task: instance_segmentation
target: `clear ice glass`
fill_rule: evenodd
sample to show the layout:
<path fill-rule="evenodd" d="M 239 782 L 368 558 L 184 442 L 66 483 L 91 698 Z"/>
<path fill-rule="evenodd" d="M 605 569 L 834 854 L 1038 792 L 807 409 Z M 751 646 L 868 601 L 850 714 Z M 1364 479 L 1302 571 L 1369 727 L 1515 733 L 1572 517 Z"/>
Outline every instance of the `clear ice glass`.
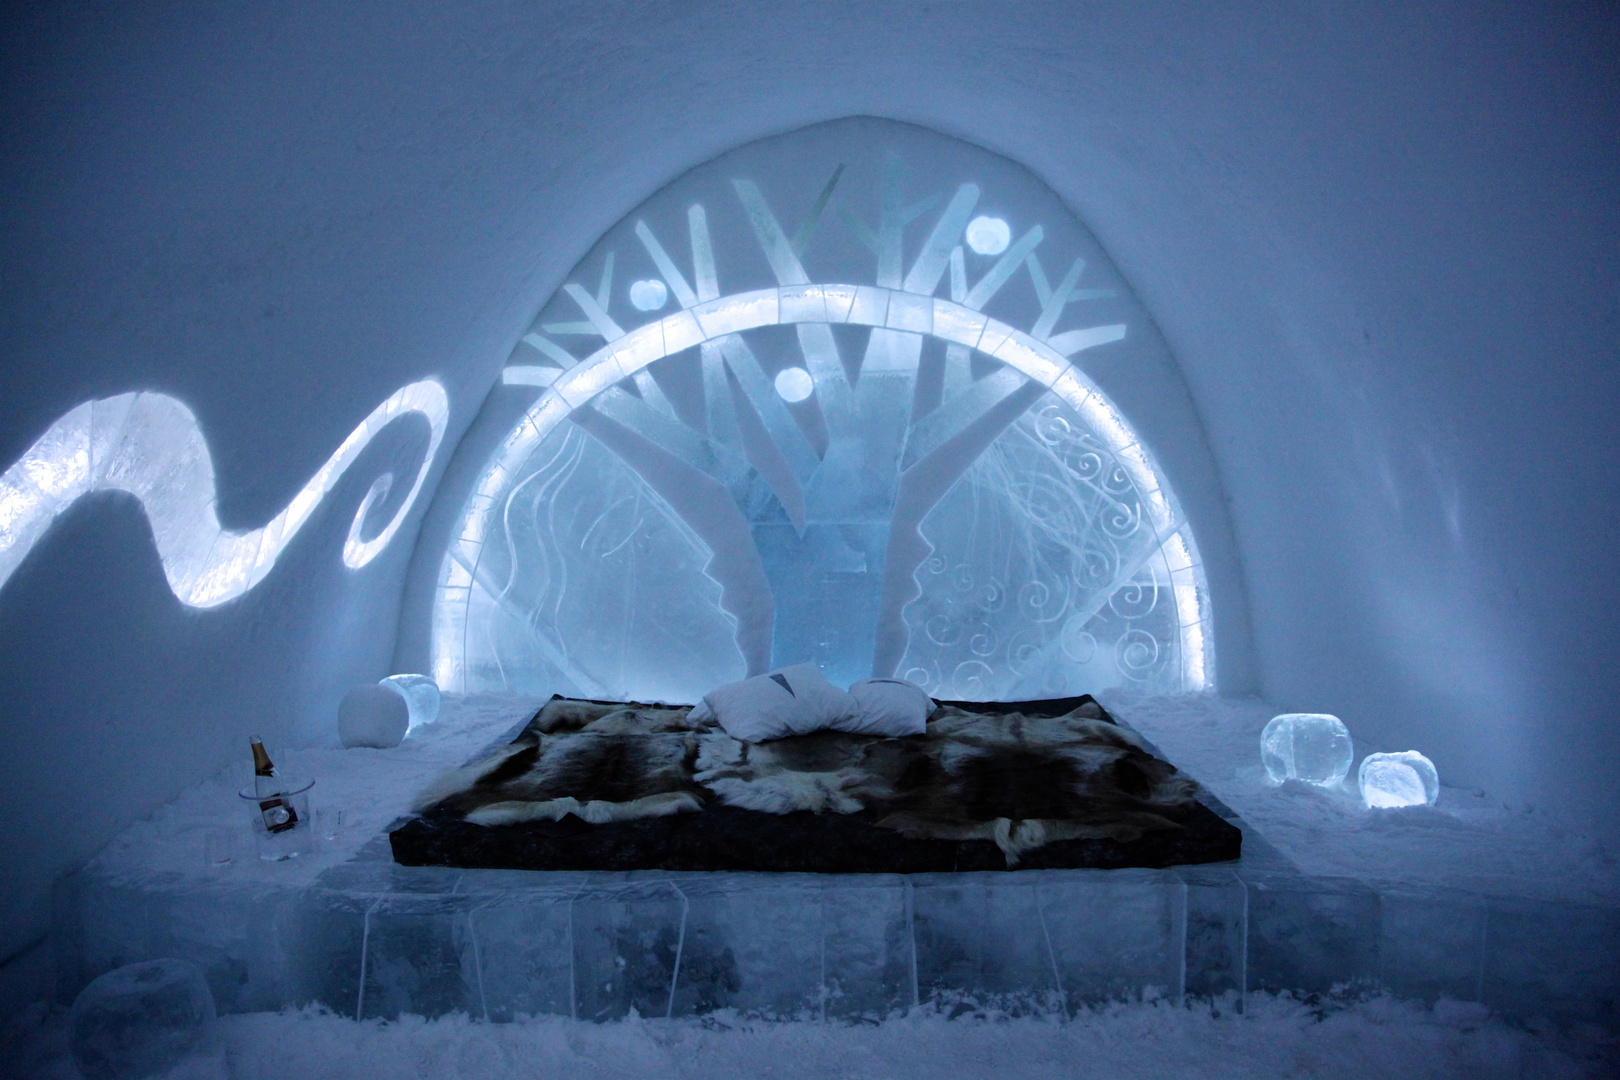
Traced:
<path fill-rule="evenodd" d="M 1439 787 L 1437 769 L 1427 757 L 1415 751 L 1394 753 L 1373 753 L 1364 758 L 1358 773 L 1359 789 L 1368 808 L 1389 808 L 1433 804 L 1438 797 Z"/>
<path fill-rule="evenodd" d="M 1324 787 L 1337 786 L 1345 780 L 1354 756 L 1353 744 L 1349 731 L 1337 717 L 1326 714 L 1280 714 L 1268 722 L 1261 735 L 1261 759 L 1273 783 L 1294 779 Z"/>

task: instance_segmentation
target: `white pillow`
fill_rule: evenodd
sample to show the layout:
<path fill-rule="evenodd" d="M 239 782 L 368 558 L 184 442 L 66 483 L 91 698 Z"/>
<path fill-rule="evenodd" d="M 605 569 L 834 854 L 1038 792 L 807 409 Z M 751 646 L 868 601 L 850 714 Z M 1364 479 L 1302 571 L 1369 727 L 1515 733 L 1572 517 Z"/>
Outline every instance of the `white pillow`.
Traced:
<path fill-rule="evenodd" d="M 855 704 L 855 714 L 850 720 L 836 725 L 838 730 L 854 733 L 893 736 L 921 735 L 925 732 L 927 718 L 935 708 L 933 700 L 916 684 L 900 679 L 864 679 L 851 685 L 849 693 Z"/>
<path fill-rule="evenodd" d="M 855 704 L 849 694 L 829 683 L 814 663 L 804 663 L 722 686 L 704 696 L 704 702 L 728 735 L 743 741 L 758 742 L 840 726 L 854 720 Z"/>

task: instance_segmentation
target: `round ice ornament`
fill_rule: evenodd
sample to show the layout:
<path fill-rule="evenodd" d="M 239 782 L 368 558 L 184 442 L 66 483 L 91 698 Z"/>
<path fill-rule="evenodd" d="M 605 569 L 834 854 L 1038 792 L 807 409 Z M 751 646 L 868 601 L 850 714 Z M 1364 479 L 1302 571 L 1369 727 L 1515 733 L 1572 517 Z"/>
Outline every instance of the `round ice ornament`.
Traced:
<path fill-rule="evenodd" d="M 634 281 L 629 288 L 629 297 L 632 304 L 637 310 L 648 312 L 661 309 L 667 301 L 667 286 L 661 281 L 654 278 Z"/>
<path fill-rule="evenodd" d="M 338 712 L 339 735 L 345 747 L 391 748 L 399 745 L 409 728 L 409 707 L 404 694 L 392 688 L 376 684 L 366 684 L 352 688 L 342 700 Z"/>
<path fill-rule="evenodd" d="M 436 720 L 440 709 L 441 697 L 437 683 L 429 676 L 418 674 L 397 674 L 381 680 L 379 685 L 392 689 L 404 697 L 408 707 L 408 730 L 414 730 L 418 727 Z"/>
<path fill-rule="evenodd" d="M 1373 753 L 1364 758 L 1358 773 L 1359 786 L 1364 801 L 1369 808 L 1390 808 L 1433 804 L 1438 796 L 1439 785 L 1437 770 L 1427 757 L 1415 750 L 1395 753 Z"/>
<path fill-rule="evenodd" d="M 787 402 L 794 403 L 802 401 L 809 397 L 814 388 L 813 379 L 803 367 L 789 367 L 778 373 L 774 381 L 776 392 Z"/>
<path fill-rule="evenodd" d="M 159 959 L 120 967 L 93 980 L 76 998 L 69 1017 L 69 1049 L 85 1080 L 125 1080 L 162 1075 L 221 1075 L 207 1065 L 223 1066 L 221 1048 L 215 1043 L 216 1006 L 200 969 L 179 959 Z M 187 1061 L 184 1071 L 175 1067 Z"/>
<path fill-rule="evenodd" d="M 1345 779 L 1354 757 L 1353 743 L 1347 728 L 1337 717 L 1326 714 L 1300 714 L 1280 714 L 1268 722 L 1261 736 L 1261 759 L 1270 778 L 1277 783 L 1295 779 L 1325 787 L 1337 786 Z"/>
<path fill-rule="evenodd" d="M 1006 220 L 987 216 L 980 216 L 973 219 L 968 225 L 965 231 L 965 236 L 968 246 L 976 253 L 983 255 L 997 255 L 1005 251 L 1010 241 L 1010 228 Z"/>

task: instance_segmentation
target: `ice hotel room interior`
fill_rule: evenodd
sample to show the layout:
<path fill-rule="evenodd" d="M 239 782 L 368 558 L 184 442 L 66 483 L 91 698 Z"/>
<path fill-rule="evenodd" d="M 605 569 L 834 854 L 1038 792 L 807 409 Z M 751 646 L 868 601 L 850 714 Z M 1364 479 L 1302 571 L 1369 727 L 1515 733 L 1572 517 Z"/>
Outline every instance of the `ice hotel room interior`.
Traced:
<path fill-rule="evenodd" d="M 1600 1077 L 1620 1074 L 1620 621 L 1620 11 L 1613 3 L 691 2 L 17 3 L 0 25 L 0 1074 L 33 1077 Z"/>

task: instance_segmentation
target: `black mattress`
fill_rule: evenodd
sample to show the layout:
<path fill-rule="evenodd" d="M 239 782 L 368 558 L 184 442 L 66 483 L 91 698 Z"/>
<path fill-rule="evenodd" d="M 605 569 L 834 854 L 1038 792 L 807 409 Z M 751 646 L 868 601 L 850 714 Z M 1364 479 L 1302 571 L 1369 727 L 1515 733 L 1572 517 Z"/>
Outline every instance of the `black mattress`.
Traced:
<path fill-rule="evenodd" d="M 965 831 L 957 826 L 930 828 L 926 814 L 898 828 L 895 799 L 875 799 L 853 812 L 767 812 L 730 805 L 706 791 L 696 797 L 701 810 L 592 823 L 570 812 L 553 819 L 482 825 L 466 818 L 491 785 L 519 783 L 557 740 L 575 733 L 543 731 L 544 708 L 511 745 L 516 749 L 468 769 L 417 814 L 389 832 L 394 861 L 404 865 L 537 870 L 676 870 L 847 873 L 908 873 L 1073 868 L 1161 867 L 1238 859 L 1242 832 L 1197 800 L 1197 785 L 1136 743 L 1103 780 L 1123 790 L 1098 795 L 1095 778 L 1067 803 L 1069 815 L 1084 814 L 1088 799 L 1125 805 L 1140 796 L 1140 772 L 1171 778 L 1177 797 L 1153 803 L 1149 827 L 1114 829 L 1115 834 L 1055 838 L 1009 856 L 1005 844 L 989 837 L 938 835 Z M 976 716 L 1003 723 L 1062 719 L 1082 714 L 1091 729 L 1116 723 L 1089 695 L 1076 698 L 1004 703 L 941 702 L 929 722 L 954 717 L 961 730 L 972 734 Z M 1005 790 L 982 794 L 983 782 L 967 797 L 1027 801 L 1036 772 L 1003 780 Z M 588 705 L 606 709 L 658 709 L 631 703 L 553 701 L 547 705 Z M 793 739 L 746 746 L 793 750 Z M 913 762 L 902 776 L 915 776 L 919 767 Z M 872 736 L 839 736 L 843 740 L 873 740 Z M 627 745 L 632 755 L 638 746 L 632 734 Z"/>

